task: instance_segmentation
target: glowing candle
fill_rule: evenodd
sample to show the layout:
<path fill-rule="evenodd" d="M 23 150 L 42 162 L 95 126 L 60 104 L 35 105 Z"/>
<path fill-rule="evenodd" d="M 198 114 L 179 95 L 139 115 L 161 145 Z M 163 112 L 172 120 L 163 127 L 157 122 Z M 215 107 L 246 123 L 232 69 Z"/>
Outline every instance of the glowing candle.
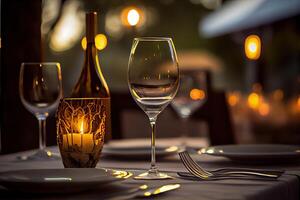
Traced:
<path fill-rule="evenodd" d="M 95 167 L 100 157 L 101 151 L 103 146 L 106 127 L 106 113 L 107 111 L 103 103 L 103 99 L 99 98 L 66 98 L 61 100 L 57 113 L 57 125 L 58 143 L 64 166 L 68 168 L 71 167 Z"/>
<path fill-rule="evenodd" d="M 78 133 L 74 133 L 64 134 L 63 137 L 63 147 L 64 149 L 68 149 L 72 147 L 77 148 L 83 152 L 88 153 L 93 151 L 94 147 L 94 145 L 93 134 L 85 133 L 84 128 L 84 121 L 82 120 L 79 126 L 80 126 L 80 132 Z"/>

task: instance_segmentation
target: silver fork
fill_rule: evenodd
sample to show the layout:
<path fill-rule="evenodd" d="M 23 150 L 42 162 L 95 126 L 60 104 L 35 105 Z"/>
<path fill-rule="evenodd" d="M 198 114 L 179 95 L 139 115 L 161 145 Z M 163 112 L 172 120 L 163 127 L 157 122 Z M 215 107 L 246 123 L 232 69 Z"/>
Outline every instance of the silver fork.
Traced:
<path fill-rule="evenodd" d="M 241 170 L 233 171 L 227 171 L 223 169 L 223 172 L 210 172 L 204 169 L 195 162 L 186 151 L 182 151 L 184 152 L 180 152 L 179 155 L 184 165 L 190 173 L 197 177 L 202 179 L 206 179 L 218 177 L 225 177 L 239 175 L 246 175 L 262 177 L 277 179 L 280 175 L 280 174 L 271 173 L 267 173 L 259 171 L 252 170 L 250 171 Z"/>

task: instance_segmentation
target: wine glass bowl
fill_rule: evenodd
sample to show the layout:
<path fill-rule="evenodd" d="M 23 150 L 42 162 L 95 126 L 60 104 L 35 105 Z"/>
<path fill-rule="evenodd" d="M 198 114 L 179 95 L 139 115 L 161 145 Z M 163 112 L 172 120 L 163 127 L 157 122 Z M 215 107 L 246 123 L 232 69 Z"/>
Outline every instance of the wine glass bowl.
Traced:
<path fill-rule="evenodd" d="M 61 69 L 59 63 L 22 63 L 20 68 L 19 89 L 20 97 L 21 101 L 26 109 L 34 115 L 38 119 L 39 123 L 39 151 L 33 155 L 28 157 L 22 157 L 22 159 L 43 159 L 52 158 L 54 154 L 50 152 L 45 150 L 46 146 L 46 128 L 45 130 L 46 123 L 46 119 L 51 113 L 55 111 L 57 107 L 62 96 Z"/>
<path fill-rule="evenodd" d="M 155 165 L 155 128 L 157 116 L 172 100 L 176 94 L 179 83 L 179 74 L 178 63 L 175 48 L 171 38 L 151 37 L 145 38 L 136 38 L 134 39 L 130 55 L 128 67 L 128 83 L 131 94 L 136 102 L 146 114 L 148 116 L 152 130 L 151 144 L 151 167 L 149 171 L 136 177 L 138 179 L 157 179 L 170 178 L 166 174 L 159 173 Z"/>
<path fill-rule="evenodd" d="M 147 115 L 158 115 L 170 102 L 176 93 L 178 86 L 178 76 L 179 72 L 177 66 L 176 54 L 173 50 L 172 40 L 168 38 L 135 38 L 133 44 L 129 62 L 128 76 L 128 80 L 130 91 L 139 106 L 145 111 Z"/>
<path fill-rule="evenodd" d="M 183 127 L 182 128 L 182 138 L 181 140 L 182 146 L 184 149 L 186 145 L 185 143 L 185 139 L 187 135 L 187 131 L 188 127 L 186 125 L 188 118 L 196 111 L 206 102 L 207 98 L 207 81 L 206 72 L 201 70 L 183 70 L 181 73 L 180 82 L 180 86 L 177 93 L 172 102 L 171 105 L 177 114 L 182 120 Z"/>
<path fill-rule="evenodd" d="M 61 78 L 59 78 L 60 74 L 54 74 L 49 71 L 49 67 L 50 63 L 46 64 L 42 64 L 38 63 L 35 64 L 31 63 L 22 63 L 20 75 L 20 94 L 21 100 L 26 109 L 36 116 L 47 115 L 55 110 L 59 102 L 61 95 L 61 84 L 57 84 Z"/>
<path fill-rule="evenodd" d="M 180 82 L 180 86 L 178 90 L 177 94 L 172 102 L 172 106 L 179 116 L 183 118 L 186 118 L 190 116 L 206 102 L 207 96 L 206 77 L 205 72 L 201 71 L 191 71 L 189 72 L 182 72 Z"/>

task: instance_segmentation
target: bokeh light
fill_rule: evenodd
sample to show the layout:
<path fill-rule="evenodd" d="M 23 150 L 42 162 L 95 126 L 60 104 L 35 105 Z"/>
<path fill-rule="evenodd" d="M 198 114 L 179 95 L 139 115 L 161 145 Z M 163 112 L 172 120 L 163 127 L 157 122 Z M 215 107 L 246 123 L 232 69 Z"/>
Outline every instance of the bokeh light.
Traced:
<path fill-rule="evenodd" d="M 107 37 L 103 34 L 97 34 L 95 37 L 95 45 L 98 50 L 104 50 L 102 49 L 106 48 L 108 42 L 107 41 Z M 86 50 L 87 44 L 87 40 L 85 36 L 83 39 L 82 37 L 81 44 L 83 49 Z"/>
<path fill-rule="evenodd" d="M 253 92 L 249 94 L 248 99 L 248 103 L 249 107 L 253 109 L 257 109 L 259 107 L 261 99 L 260 98 L 259 94 L 258 94 L 254 92 Z"/>
<path fill-rule="evenodd" d="M 95 44 L 97 49 L 99 50 L 103 50 L 107 45 L 107 37 L 103 34 L 97 34 L 95 38 Z"/>
<path fill-rule="evenodd" d="M 127 16 L 127 20 L 130 25 L 133 26 L 137 25 L 139 21 L 140 17 L 140 16 L 137 10 L 136 9 L 132 9 L 128 12 Z"/>
<path fill-rule="evenodd" d="M 230 93 L 228 97 L 228 102 L 230 106 L 233 106 L 237 105 L 240 99 L 240 96 L 236 93 Z"/>
<path fill-rule="evenodd" d="M 140 8 L 134 7 L 130 6 L 132 7 L 127 7 L 122 10 L 121 15 L 121 21 L 124 26 L 137 26 L 139 27 L 143 25 L 145 20 L 144 12 Z"/>
<path fill-rule="evenodd" d="M 270 112 L 270 107 L 268 103 L 262 103 L 259 107 L 258 111 L 260 115 L 265 116 L 267 116 Z"/>
<path fill-rule="evenodd" d="M 254 35 L 249 35 L 245 40 L 244 48 L 245 50 L 245 54 L 247 58 L 251 60 L 255 60 L 259 59 L 261 52 L 261 41 L 259 37 L 260 36 Z"/>
<path fill-rule="evenodd" d="M 204 91 L 203 90 L 194 88 L 194 90 L 193 88 L 190 92 L 190 98 L 193 100 L 203 100 L 205 97 L 206 96 Z"/>
<path fill-rule="evenodd" d="M 72 48 L 80 39 L 84 31 L 84 19 L 85 15 L 84 12 L 81 7 L 82 6 L 80 2 L 74 1 L 69 1 L 64 5 L 62 13 L 62 15 L 54 28 L 53 32 L 51 33 L 49 46 L 53 51 L 58 52 L 62 52 Z"/>

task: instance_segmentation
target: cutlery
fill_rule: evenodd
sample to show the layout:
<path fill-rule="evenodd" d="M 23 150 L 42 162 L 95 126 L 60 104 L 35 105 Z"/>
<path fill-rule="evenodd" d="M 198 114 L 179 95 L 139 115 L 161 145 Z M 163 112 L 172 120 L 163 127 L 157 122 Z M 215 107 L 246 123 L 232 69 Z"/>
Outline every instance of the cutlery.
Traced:
<path fill-rule="evenodd" d="M 132 189 L 125 193 L 121 196 L 117 196 L 112 198 L 108 198 L 111 200 L 124 200 L 131 199 L 139 197 L 142 198 L 151 197 L 155 195 L 157 195 L 170 191 L 177 189 L 180 187 L 180 184 L 176 183 L 177 184 L 169 184 L 156 187 L 150 188 L 146 185 L 141 185 L 140 187 Z"/>
<path fill-rule="evenodd" d="M 240 170 L 234 171 L 225 170 L 221 170 L 218 172 L 210 172 L 206 170 L 196 163 L 190 156 L 187 151 L 184 151 L 179 153 L 180 158 L 184 165 L 188 170 L 190 173 L 199 178 L 204 179 L 208 179 L 214 177 L 221 177 L 235 175 L 246 175 L 262 177 L 269 178 L 277 178 L 281 175 L 273 173 L 267 173 L 260 171 L 251 170 L 251 171 Z"/>
<path fill-rule="evenodd" d="M 273 181 L 277 179 L 269 178 L 264 178 L 256 176 L 247 176 L 243 175 L 225 176 L 211 177 L 208 179 L 204 179 L 197 177 L 192 174 L 188 172 L 177 172 L 177 175 L 181 178 L 189 180 L 194 180 L 199 181 L 203 180 L 204 181 L 208 181 L 225 180 L 230 179 L 230 180 L 234 179 L 243 180 L 258 180 L 269 181 Z"/>
<path fill-rule="evenodd" d="M 284 172 L 284 170 L 276 170 L 260 169 L 243 168 L 227 167 L 229 168 L 220 168 L 213 170 L 208 171 L 215 174 L 216 173 L 220 173 L 234 171 L 242 171 L 257 172 L 261 173 L 274 174 L 279 176 L 283 174 Z"/>

